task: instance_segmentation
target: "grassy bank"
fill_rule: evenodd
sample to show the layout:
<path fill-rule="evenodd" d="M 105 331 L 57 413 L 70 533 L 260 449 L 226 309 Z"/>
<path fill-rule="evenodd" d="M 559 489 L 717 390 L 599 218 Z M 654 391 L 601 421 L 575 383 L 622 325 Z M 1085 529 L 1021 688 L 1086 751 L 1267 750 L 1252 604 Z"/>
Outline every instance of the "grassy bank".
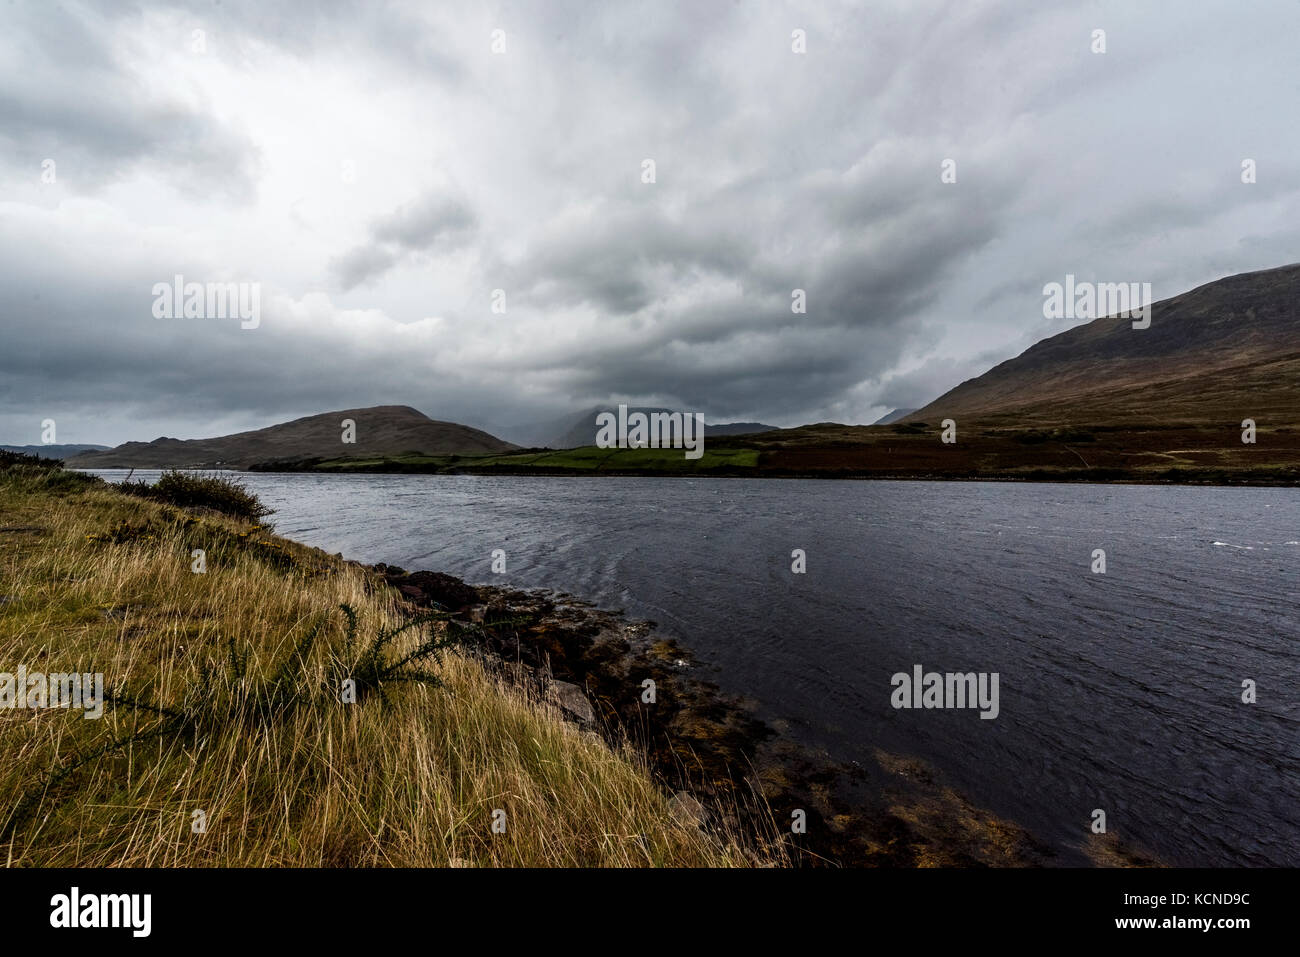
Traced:
<path fill-rule="evenodd" d="M 31 464 L 0 464 L 0 672 L 102 672 L 112 697 L 99 721 L 62 709 L 0 709 L 0 859 L 10 866 L 543 866 L 737 866 L 768 858 L 678 821 L 638 752 L 583 733 L 527 691 L 490 675 L 473 654 L 475 637 L 435 614 L 413 622 L 370 571 L 275 537 L 254 521 L 129 494 L 85 476 Z M 340 703 L 340 679 L 355 679 L 357 703 Z M 492 832 L 495 811 L 504 811 L 505 833 Z M 194 550 L 203 549 L 207 570 L 196 573 Z"/>

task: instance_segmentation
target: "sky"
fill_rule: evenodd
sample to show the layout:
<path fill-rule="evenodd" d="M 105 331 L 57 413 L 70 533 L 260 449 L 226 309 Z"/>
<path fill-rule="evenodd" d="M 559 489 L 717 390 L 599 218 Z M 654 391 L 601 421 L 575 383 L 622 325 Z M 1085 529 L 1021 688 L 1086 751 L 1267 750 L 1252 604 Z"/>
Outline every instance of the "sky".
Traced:
<path fill-rule="evenodd" d="M 1150 282 L 1157 301 L 1226 275 L 1300 261 L 1300 3 L 1290 2 L 755 2 L 323 2 L 61 3 L 0 0 L 0 444 L 38 444 L 49 419 L 61 444 L 215 436 L 330 410 L 395 403 L 492 431 L 617 402 L 703 412 L 709 421 L 869 423 L 893 407 L 915 407 L 1080 320 L 1043 317 L 1043 285 L 1057 281 Z M 256 324 L 226 315 L 168 315 L 156 287 L 185 282 L 237 283 L 259 295 Z"/>

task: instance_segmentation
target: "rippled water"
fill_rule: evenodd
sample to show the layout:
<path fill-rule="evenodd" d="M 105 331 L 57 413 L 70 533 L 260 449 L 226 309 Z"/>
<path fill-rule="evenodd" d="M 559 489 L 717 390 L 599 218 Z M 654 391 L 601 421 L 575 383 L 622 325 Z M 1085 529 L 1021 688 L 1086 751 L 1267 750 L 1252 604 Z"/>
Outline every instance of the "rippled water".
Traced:
<path fill-rule="evenodd" d="M 1110 829 L 1134 839 L 1171 863 L 1189 865 L 1300 864 L 1300 619 L 1296 604 L 1300 566 L 1300 502 L 1294 490 L 1016 484 L 703 479 L 272 475 L 240 476 L 274 509 L 278 533 L 364 561 L 446 571 L 472 581 L 558 588 L 655 621 L 697 653 L 724 687 L 758 698 L 767 717 L 785 719 L 799 738 L 841 760 L 866 760 L 876 747 L 927 757 L 973 801 L 1021 822 L 1064 853 L 1087 835 L 1093 808 L 1105 809 Z M 890 677 L 917 664 L 939 672 L 999 672 L 1000 715 L 983 721 L 976 711 L 894 710 Z M 491 574 L 491 551 L 507 551 L 507 575 Z M 807 574 L 791 574 L 791 550 L 807 551 Z M 1242 680 L 1258 682 L 1258 704 L 1241 703 Z M 1090 572 L 1094 548 L 1106 550 L 1107 574 Z"/>

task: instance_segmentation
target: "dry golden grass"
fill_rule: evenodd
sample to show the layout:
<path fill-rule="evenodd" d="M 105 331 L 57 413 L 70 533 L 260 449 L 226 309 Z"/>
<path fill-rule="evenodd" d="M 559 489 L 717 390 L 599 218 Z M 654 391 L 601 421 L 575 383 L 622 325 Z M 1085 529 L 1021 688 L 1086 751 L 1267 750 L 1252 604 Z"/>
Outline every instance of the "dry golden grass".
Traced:
<path fill-rule="evenodd" d="M 108 707 L 99 721 L 70 710 L 0 709 L 0 859 L 11 866 L 725 866 L 750 864 L 754 853 L 675 822 L 667 801 L 636 753 L 583 734 L 538 699 L 491 676 L 470 654 L 449 651 L 433 667 L 445 686 L 399 683 L 347 705 L 329 693 L 331 669 L 346 661 L 344 603 L 357 610 L 363 640 L 404 619 L 387 590 L 372 589 L 366 572 L 217 515 L 196 516 L 53 473 L 0 470 L 0 671 L 103 672 L 106 685 L 168 708 L 179 708 L 203 691 L 208 709 L 186 731 L 130 738 L 160 724 L 159 715 L 135 707 Z M 255 697 L 313 627 L 323 622 L 317 639 L 292 681 L 292 706 L 276 712 L 255 707 Z M 152 535 L 116 543 L 91 540 L 123 522 L 152 527 Z M 228 665 L 230 644 L 248 659 L 245 679 L 234 678 Z M 402 634 L 394 651 L 412 648 L 433 624 Z M 190 571 L 193 548 L 209 549 L 206 575 Z M 492 833 L 492 814 L 505 810 L 506 833 Z M 193 811 L 206 813 L 206 834 L 192 831 Z M 116 740 L 130 742 L 93 757 Z"/>

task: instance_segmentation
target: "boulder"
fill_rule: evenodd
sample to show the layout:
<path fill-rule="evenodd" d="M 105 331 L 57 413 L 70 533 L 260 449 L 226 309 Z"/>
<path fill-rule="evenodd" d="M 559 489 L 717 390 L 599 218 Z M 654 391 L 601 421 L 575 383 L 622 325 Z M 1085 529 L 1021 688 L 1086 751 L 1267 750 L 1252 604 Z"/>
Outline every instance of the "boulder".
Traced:
<path fill-rule="evenodd" d="M 576 685 L 568 682 L 552 680 L 547 683 L 547 696 L 559 706 L 565 712 L 583 724 L 593 723 L 595 719 L 595 713 L 583 690 Z"/>
<path fill-rule="evenodd" d="M 478 590 L 455 577 L 443 573 L 423 571 L 418 571 L 403 578 L 402 586 L 415 586 L 429 599 L 448 609 L 457 610 L 477 603 L 479 599 Z"/>

